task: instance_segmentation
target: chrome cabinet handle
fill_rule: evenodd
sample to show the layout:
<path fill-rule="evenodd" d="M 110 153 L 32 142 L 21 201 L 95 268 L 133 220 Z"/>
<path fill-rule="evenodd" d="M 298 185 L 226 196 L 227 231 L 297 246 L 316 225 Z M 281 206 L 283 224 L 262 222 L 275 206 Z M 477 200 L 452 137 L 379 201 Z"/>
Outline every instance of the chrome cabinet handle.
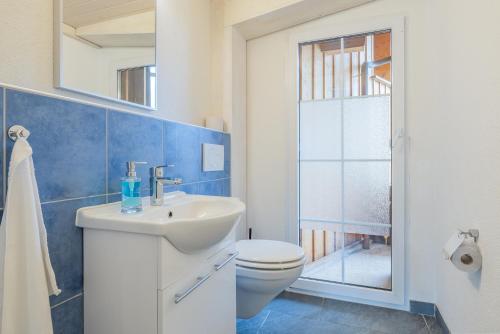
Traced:
<path fill-rule="evenodd" d="M 197 282 L 191 287 L 185 291 L 181 293 L 175 294 L 175 299 L 174 301 L 176 305 L 189 295 L 196 289 L 200 286 L 207 280 L 211 277 L 211 273 L 209 273 L 204 276 L 199 277 L 197 278 Z"/>
<path fill-rule="evenodd" d="M 234 252 L 234 253 L 227 254 L 229 255 L 228 258 L 221 263 L 219 264 L 215 264 L 214 266 L 216 271 L 220 270 L 221 269 L 232 260 L 239 254 L 238 252 Z"/>

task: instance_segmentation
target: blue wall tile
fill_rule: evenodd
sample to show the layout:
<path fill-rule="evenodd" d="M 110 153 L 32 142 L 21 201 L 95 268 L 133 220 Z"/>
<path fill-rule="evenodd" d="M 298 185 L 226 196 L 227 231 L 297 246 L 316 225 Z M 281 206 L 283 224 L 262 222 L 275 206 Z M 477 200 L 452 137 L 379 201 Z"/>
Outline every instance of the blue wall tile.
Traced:
<path fill-rule="evenodd" d="M 33 149 L 33 156 L 41 201 L 46 201 L 105 194 L 105 110 L 91 106 L 7 89 L 7 127 L 18 124 L 27 128 L 31 133 L 29 141 Z M 8 154 L 9 158 L 13 144 L 9 139 L 8 144 Z"/>
<path fill-rule="evenodd" d="M 225 177 L 230 177 L 231 175 L 231 138 L 229 134 L 223 134 L 224 154 L 224 159 Z"/>
<path fill-rule="evenodd" d="M 105 196 L 99 196 L 90 198 L 64 201 L 44 204 L 42 208 L 47 234 L 50 258 L 56 277 L 58 285 L 62 291 L 59 296 L 51 296 L 51 306 L 69 298 L 82 291 L 83 287 L 83 248 L 82 229 L 75 226 L 76 210 L 82 207 L 96 205 L 105 203 Z"/>
<path fill-rule="evenodd" d="M 172 186 L 173 185 L 165 186 L 164 190 L 165 192 L 180 191 L 184 192 L 188 194 L 198 194 L 199 192 L 199 183 L 192 183 L 188 184 L 184 184 Z"/>
<path fill-rule="evenodd" d="M 204 195 L 223 196 L 224 192 L 224 179 L 219 180 L 202 182 L 199 185 L 199 194 Z"/>
<path fill-rule="evenodd" d="M 62 304 L 52 309 L 52 320 L 53 324 L 54 334 L 84 334 L 83 327 L 83 296 L 79 296 Z"/>
<path fill-rule="evenodd" d="M 149 170 L 151 167 L 163 164 L 163 157 L 162 144 L 163 122 L 159 120 L 142 116 L 113 111 L 109 111 L 108 118 L 108 158 L 109 162 L 108 167 L 108 193 L 121 192 L 120 180 L 126 173 L 126 162 L 131 160 L 138 161 L 144 161 L 148 163 L 147 165 L 137 165 L 137 175 L 142 178 L 142 188 L 145 195 L 149 194 L 149 178 L 150 174 Z"/>
<path fill-rule="evenodd" d="M 177 186 L 165 186 L 166 191 L 180 190 L 187 193 L 226 196 L 230 195 L 230 135 L 192 126 L 94 107 L 84 104 L 7 89 L 5 102 L 2 93 L 5 89 L 0 86 L 0 118 L 5 113 L 7 127 L 18 123 L 32 131 L 29 140 L 34 152 L 33 156 L 42 205 L 42 209 L 48 236 L 48 242 L 51 259 L 61 294 L 50 298 L 51 304 L 55 306 L 52 311 L 55 333 L 83 333 L 83 299 L 81 295 L 83 287 L 83 251 L 82 230 L 75 225 L 76 210 L 81 207 L 119 201 L 120 179 L 125 173 L 127 160 L 147 161 L 149 166 L 138 166 L 138 175 L 143 178 L 143 195 L 149 195 L 149 168 L 154 165 L 175 164 L 175 167 L 166 169 L 167 176 L 182 178 L 184 183 Z M 225 172 L 202 173 L 202 143 L 224 144 L 225 148 Z M 9 158 L 14 143 L 7 141 L 7 155 Z M 6 165 L 9 161 L 2 161 L 3 155 L 0 151 L 0 162 Z M 3 113 L 3 101 L 8 105 Z M 0 189 L 4 180 L 0 176 Z M 4 201 L 0 190 L 0 203 Z M 4 131 L 2 118 L 0 128 Z"/>
<path fill-rule="evenodd" d="M 199 140 L 200 136 L 200 128 L 171 122 L 165 121 L 164 147 L 165 151 L 165 164 L 174 165 L 172 168 L 167 168 L 165 172 L 167 177 L 181 177 L 184 183 L 191 183 L 199 181 L 201 170 L 201 145 Z"/>
<path fill-rule="evenodd" d="M 410 300 L 410 312 L 412 313 L 426 315 L 434 316 L 435 314 L 435 304 L 426 302 L 416 301 Z"/>
<path fill-rule="evenodd" d="M 121 201 L 121 194 L 109 194 L 107 197 L 107 203 L 112 203 L 116 202 Z"/>
<path fill-rule="evenodd" d="M 226 196 L 227 197 L 231 196 L 231 179 L 229 178 L 222 180 L 223 184 L 223 191 L 222 196 Z"/>

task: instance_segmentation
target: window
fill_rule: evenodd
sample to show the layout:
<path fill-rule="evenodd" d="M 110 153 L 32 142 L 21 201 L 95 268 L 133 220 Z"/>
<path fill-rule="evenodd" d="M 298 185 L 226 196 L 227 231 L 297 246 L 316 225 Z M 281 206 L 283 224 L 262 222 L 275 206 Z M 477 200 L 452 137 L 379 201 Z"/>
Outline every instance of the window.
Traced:
<path fill-rule="evenodd" d="M 392 245 L 391 192 L 392 182 L 391 123 L 391 92 L 392 88 L 391 57 L 391 31 L 381 31 L 371 33 L 306 43 L 300 45 L 299 165 L 300 241 L 307 257 L 303 278 L 388 290 L 392 290 Z"/>
<path fill-rule="evenodd" d="M 156 108 L 156 67 L 155 65 L 148 66 L 129 68 L 118 70 L 118 98 L 130 102 L 144 105 L 152 108 Z"/>

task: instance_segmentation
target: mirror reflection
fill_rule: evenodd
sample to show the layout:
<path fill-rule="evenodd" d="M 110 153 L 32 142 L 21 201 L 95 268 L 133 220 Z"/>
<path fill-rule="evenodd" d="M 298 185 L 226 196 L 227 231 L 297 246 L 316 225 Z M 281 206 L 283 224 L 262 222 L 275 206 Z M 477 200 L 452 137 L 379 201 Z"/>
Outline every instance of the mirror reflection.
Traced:
<path fill-rule="evenodd" d="M 156 94 L 157 82 L 155 56 L 155 0 L 63 0 L 61 67 L 61 86 L 64 88 L 98 96 L 116 99 L 156 109 Z"/>

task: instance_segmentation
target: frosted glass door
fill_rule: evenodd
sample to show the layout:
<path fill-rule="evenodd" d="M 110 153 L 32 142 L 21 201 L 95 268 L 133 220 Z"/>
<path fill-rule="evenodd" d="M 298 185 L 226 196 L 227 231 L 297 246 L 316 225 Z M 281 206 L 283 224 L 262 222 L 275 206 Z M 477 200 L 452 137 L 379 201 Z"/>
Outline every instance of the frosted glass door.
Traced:
<path fill-rule="evenodd" d="M 307 263 L 302 277 L 310 279 L 388 290 L 392 290 L 391 187 L 391 32 L 385 31 L 300 45 L 301 71 L 299 119 L 299 198 L 300 242 L 307 256 Z"/>

